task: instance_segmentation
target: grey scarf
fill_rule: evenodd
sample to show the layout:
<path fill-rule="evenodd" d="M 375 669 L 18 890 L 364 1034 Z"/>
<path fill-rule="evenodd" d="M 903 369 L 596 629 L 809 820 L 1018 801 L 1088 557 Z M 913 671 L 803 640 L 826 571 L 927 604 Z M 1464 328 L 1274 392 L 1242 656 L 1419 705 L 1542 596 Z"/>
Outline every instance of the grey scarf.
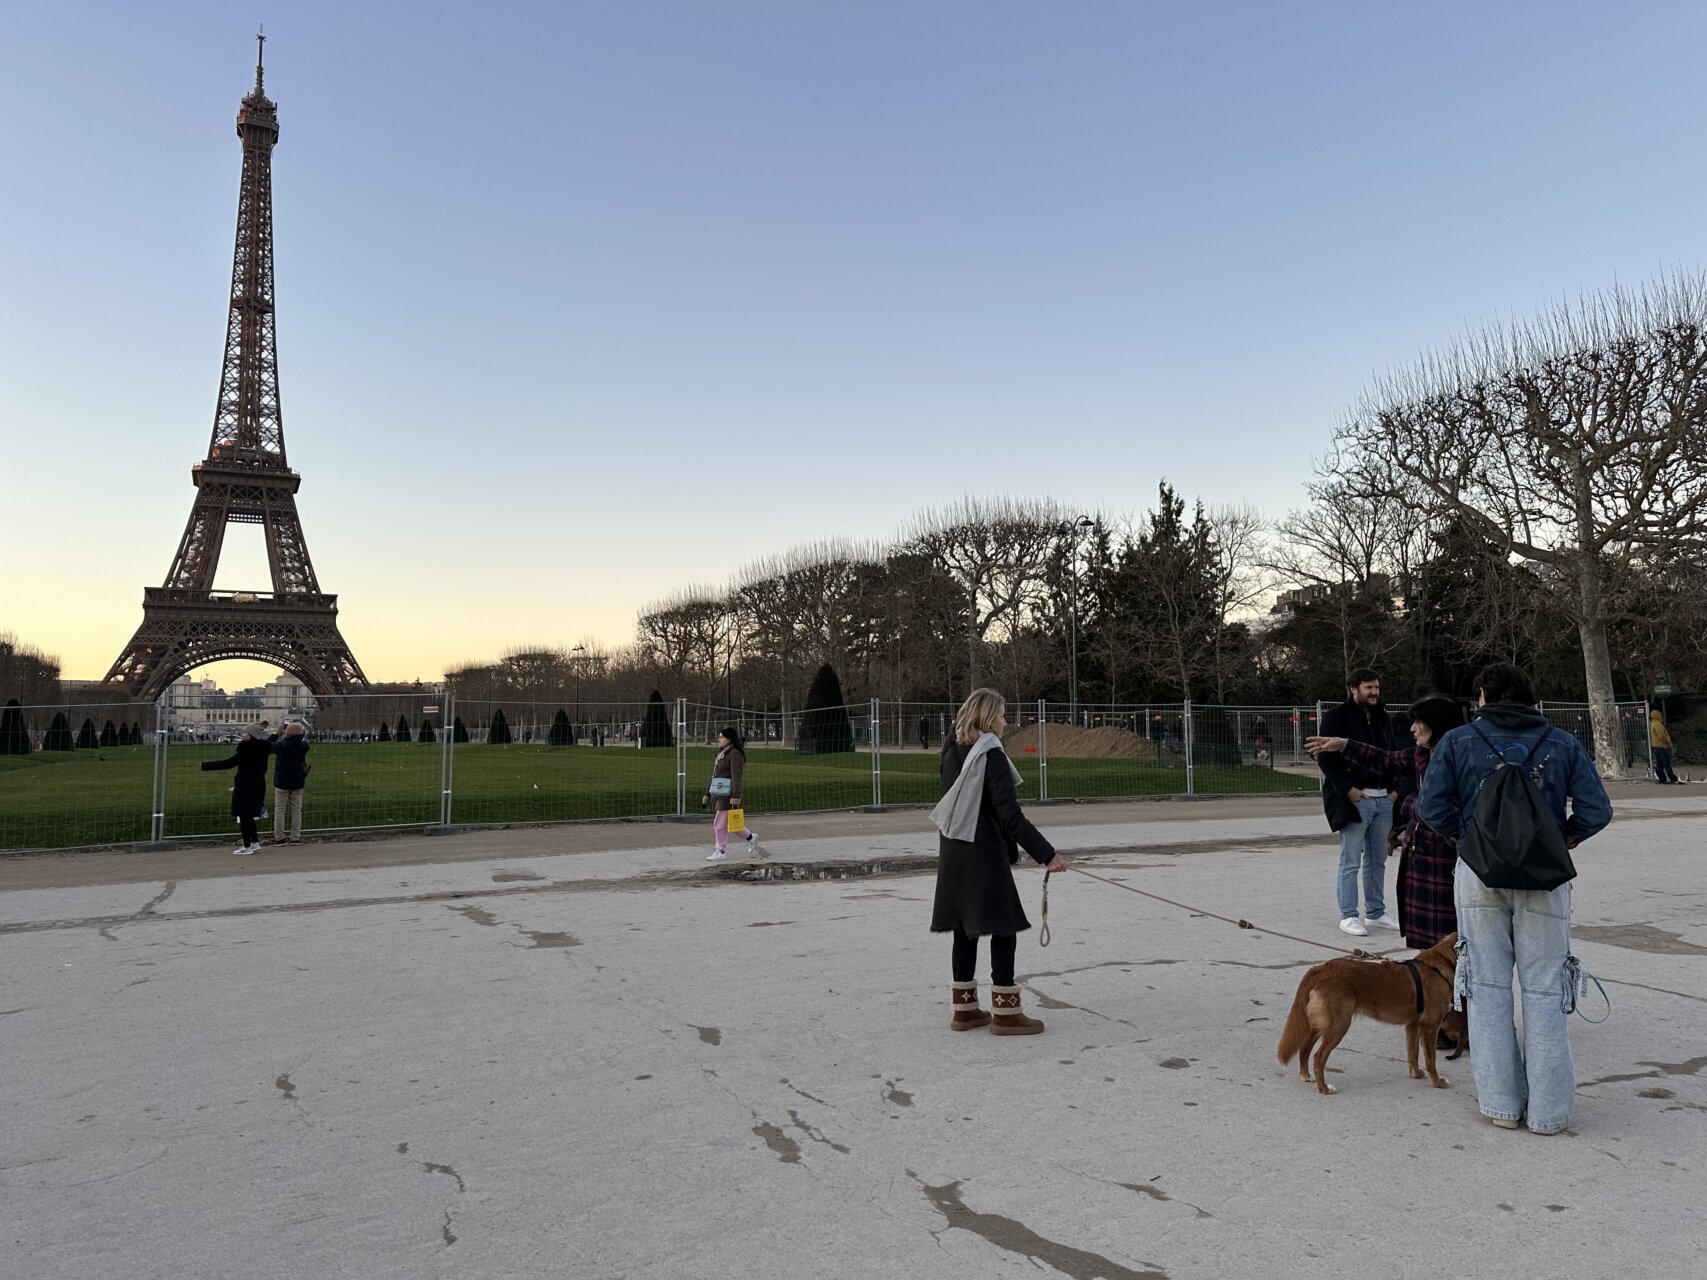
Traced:
<path fill-rule="evenodd" d="M 984 732 L 974 743 L 955 781 L 931 813 L 931 819 L 945 838 L 966 842 L 974 841 L 983 794 L 987 757 L 991 750 L 1001 750 L 1001 743 L 994 733 Z M 1018 786 L 1024 781 L 1018 770 L 1008 761 L 1014 784 Z"/>

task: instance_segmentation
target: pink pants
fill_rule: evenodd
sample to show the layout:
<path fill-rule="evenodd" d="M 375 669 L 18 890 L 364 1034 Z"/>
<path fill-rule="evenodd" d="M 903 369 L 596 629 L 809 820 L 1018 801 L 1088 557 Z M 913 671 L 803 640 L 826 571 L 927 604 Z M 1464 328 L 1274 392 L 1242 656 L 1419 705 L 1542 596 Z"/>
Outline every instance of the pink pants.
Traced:
<path fill-rule="evenodd" d="M 726 851 L 728 840 L 728 811 L 720 808 L 715 814 L 714 820 L 715 846 L 718 851 Z"/>

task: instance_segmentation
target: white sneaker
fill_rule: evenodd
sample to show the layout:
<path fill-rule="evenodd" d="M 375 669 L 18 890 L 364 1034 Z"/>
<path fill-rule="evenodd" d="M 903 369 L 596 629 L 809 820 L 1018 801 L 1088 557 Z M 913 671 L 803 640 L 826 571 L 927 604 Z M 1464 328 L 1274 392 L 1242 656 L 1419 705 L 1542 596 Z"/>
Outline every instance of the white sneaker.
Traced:
<path fill-rule="evenodd" d="M 1368 932 L 1361 920 L 1354 916 L 1342 919 L 1339 923 L 1339 929 L 1345 933 L 1360 937 L 1367 936 Z"/>
<path fill-rule="evenodd" d="M 756 843 L 756 833 L 749 829 L 745 834 L 745 841 L 750 848 Z"/>
<path fill-rule="evenodd" d="M 715 850 L 704 859 L 709 862 L 721 861 L 726 859 L 726 855 L 724 851 L 720 850 Z"/>
<path fill-rule="evenodd" d="M 233 850 L 234 856 L 248 856 L 258 851 L 259 845 L 244 845 Z"/>
<path fill-rule="evenodd" d="M 1367 924 L 1389 929 L 1397 930 L 1401 927 L 1399 922 L 1389 914 L 1383 914 L 1379 917 L 1369 918 Z"/>

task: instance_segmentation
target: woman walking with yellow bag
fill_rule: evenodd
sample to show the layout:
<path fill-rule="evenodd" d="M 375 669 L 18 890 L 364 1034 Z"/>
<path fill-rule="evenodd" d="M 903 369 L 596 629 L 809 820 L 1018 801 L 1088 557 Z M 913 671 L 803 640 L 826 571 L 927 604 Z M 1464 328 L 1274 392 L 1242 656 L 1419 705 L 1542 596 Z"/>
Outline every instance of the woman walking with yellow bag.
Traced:
<path fill-rule="evenodd" d="M 714 760 L 712 776 L 706 792 L 702 798 L 702 808 L 711 805 L 714 809 L 715 848 L 706 861 L 725 860 L 729 834 L 730 811 L 743 809 L 743 778 L 746 759 L 743 739 L 739 729 L 732 725 L 721 729 L 718 740 L 719 750 Z M 743 833 L 745 842 L 750 849 L 755 843 L 756 835 L 749 827 Z"/>

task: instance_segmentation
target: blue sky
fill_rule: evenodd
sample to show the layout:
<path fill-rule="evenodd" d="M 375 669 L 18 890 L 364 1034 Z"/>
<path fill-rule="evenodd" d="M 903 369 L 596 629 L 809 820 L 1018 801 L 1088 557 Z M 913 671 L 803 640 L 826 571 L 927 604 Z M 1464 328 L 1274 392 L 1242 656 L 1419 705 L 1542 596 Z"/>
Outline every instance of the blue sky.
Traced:
<path fill-rule="evenodd" d="M 267 23 L 267 81 L 283 126 L 274 161 L 279 345 L 285 428 L 310 549 L 358 657 L 374 678 L 419 678 L 518 642 L 626 641 L 637 607 L 688 582 L 720 583 L 754 557 L 825 537 L 886 538 L 922 509 L 968 493 L 1046 494 L 1088 509 L 1141 510 L 1164 475 L 1187 495 L 1283 511 L 1301 502 L 1311 460 L 1369 377 L 1475 328 L 1590 290 L 1701 266 L 1707 190 L 1700 161 L 1702 5 L 1475 4 L 813 3 L 624 3 L 7 5 L 0 74 L 0 462 L 14 534 L 0 570 L 0 626 L 62 655 L 69 676 L 100 676 L 139 621 L 141 588 L 162 580 L 190 507 L 189 465 L 205 454 L 218 377 L 240 154 L 231 119 L 252 78 L 254 28 Z M 230 540 L 222 585 L 265 586 L 259 541 Z"/>

